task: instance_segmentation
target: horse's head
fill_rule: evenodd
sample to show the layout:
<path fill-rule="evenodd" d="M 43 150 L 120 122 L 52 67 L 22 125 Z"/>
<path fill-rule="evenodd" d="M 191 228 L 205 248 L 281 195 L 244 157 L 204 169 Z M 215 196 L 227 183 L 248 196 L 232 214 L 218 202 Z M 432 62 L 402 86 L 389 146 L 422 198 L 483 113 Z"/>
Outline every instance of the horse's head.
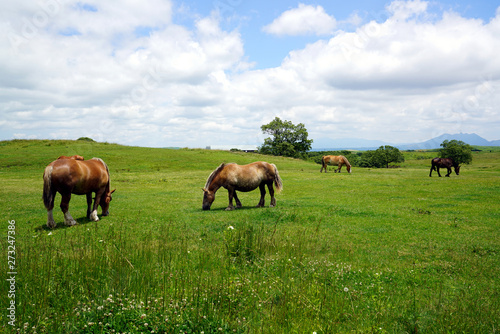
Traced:
<path fill-rule="evenodd" d="M 351 173 L 351 165 L 346 165 L 348 173 Z"/>
<path fill-rule="evenodd" d="M 106 192 L 101 196 L 100 205 L 102 209 L 102 215 L 104 216 L 108 216 L 109 214 L 109 205 L 112 199 L 112 193 L 115 192 L 116 189 L 114 189 L 114 190 Z"/>
<path fill-rule="evenodd" d="M 204 188 L 203 189 L 204 193 L 202 209 L 205 210 L 210 210 L 210 208 L 215 198 L 215 192 L 210 191 Z"/>
<path fill-rule="evenodd" d="M 456 175 L 459 175 L 460 167 L 459 165 L 455 166 L 454 168 Z"/>

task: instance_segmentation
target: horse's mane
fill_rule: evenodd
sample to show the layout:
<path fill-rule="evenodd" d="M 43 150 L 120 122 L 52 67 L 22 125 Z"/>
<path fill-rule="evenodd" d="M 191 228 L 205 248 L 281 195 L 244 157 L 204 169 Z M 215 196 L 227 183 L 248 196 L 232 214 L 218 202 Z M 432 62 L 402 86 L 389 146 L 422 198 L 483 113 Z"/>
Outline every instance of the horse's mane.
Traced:
<path fill-rule="evenodd" d="M 205 189 L 208 189 L 211 183 L 220 172 L 225 166 L 225 163 L 223 163 L 213 171 L 208 178 L 206 182 Z"/>
<path fill-rule="evenodd" d="M 107 164 L 100 158 L 94 157 L 90 160 L 97 160 L 101 162 L 104 166 L 108 175 L 108 181 L 107 186 L 109 191 L 110 183 L 109 170 Z"/>
<path fill-rule="evenodd" d="M 450 158 L 448 158 L 452 163 L 453 167 L 455 167 L 455 168 L 459 166 L 459 162 L 458 164 L 454 159 Z"/>
<path fill-rule="evenodd" d="M 349 162 L 345 156 L 342 156 L 343 159 L 346 165 L 350 167 L 351 166 Z"/>

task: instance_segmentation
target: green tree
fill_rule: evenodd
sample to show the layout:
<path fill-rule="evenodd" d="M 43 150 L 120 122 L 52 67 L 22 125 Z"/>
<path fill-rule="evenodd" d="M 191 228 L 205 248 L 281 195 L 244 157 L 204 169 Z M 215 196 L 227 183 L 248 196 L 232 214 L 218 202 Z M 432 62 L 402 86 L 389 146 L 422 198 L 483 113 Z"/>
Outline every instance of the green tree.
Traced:
<path fill-rule="evenodd" d="M 472 160 L 472 146 L 462 141 L 452 140 L 450 141 L 446 140 L 439 146 L 443 147 L 439 150 L 439 154 L 441 158 L 451 158 L 459 164 L 469 164 Z"/>
<path fill-rule="evenodd" d="M 404 162 L 405 160 L 403 155 L 399 150 L 398 148 L 388 145 L 384 146 L 380 146 L 375 152 L 378 162 L 379 160 L 384 167 L 389 168 L 389 163 L 393 162 L 395 163 Z"/>
<path fill-rule="evenodd" d="M 277 117 L 268 124 L 261 126 L 261 130 L 266 134 L 272 135 L 272 138 L 266 138 L 263 144 L 259 149 L 260 153 L 279 156 L 300 157 L 310 150 L 313 140 L 308 139 L 308 133 L 303 123 L 296 125 L 289 121 L 283 121 Z"/>
<path fill-rule="evenodd" d="M 373 151 L 367 151 L 362 154 L 359 163 L 360 167 L 375 167 L 380 168 L 384 167 L 389 168 L 389 163 L 393 162 L 396 163 L 401 162 L 405 162 L 404 157 L 401 152 L 397 148 L 387 145 L 385 146 L 380 146 L 377 150 Z"/>

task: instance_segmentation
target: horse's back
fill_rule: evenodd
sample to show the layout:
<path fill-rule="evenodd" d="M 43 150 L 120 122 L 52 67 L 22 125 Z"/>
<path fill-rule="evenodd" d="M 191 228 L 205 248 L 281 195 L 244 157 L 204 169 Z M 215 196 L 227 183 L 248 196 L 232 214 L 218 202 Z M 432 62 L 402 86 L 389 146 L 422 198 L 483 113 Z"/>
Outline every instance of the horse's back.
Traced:
<path fill-rule="evenodd" d="M 344 161 L 345 157 L 341 155 L 337 156 L 331 155 L 326 155 L 328 156 L 323 156 L 322 160 L 325 162 L 323 163 L 335 165 L 340 163 L 344 163 Z"/>
<path fill-rule="evenodd" d="M 263 182 L 273 181 L 276 174 L 276 167 L 269 163 L 263 161 L 259 161 L 244 165 L 239 165 L 234 163 L 230 164 L 226 164 L 221 177 L 224 177 L 227 185 L 233 186 L 242 191 L 249 191 L 254 189 L 259 186 Z"/>
<path fill-rule="evenodd" d="M 84 194 L 103 187 L 109 182 L 109 177 L 105 166 L 100 159 L 83 160 L 69 159 L 59 159 L 52 162 L 48 167 L 52 167 L 51 172 L 51 176 L 52 182 L 58 191 L 70 191 L 76 194 Z"/>
<path fill-rule="evenodd" d="M 453 159 L 449 158 L 435 158 L 433 159 L 432 160 L 432 166 L 436 166 L 445 168 L 450 167 L 455 165 Z"/>

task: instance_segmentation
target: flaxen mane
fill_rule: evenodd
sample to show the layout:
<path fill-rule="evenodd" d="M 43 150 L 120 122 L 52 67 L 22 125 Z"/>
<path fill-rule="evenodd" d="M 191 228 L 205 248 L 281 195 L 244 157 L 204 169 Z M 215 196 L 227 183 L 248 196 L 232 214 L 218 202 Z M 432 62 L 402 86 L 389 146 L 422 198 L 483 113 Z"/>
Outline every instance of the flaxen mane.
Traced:
<path fill-rule="evenodd" d="M 101 158 L 94 157 L 91 159 L 95 160 L 93 159 L 100 161 L 104 166 L 108 175 L 108 183 L 107 186 L 109 191 L 110 184 L 109 169 L 107 165 Z"/>
<path fill-rule="evenodd" d="M 349 162 L 345 156 L 342 156 L 344 161 L 346 165 L 346 166 L 351 167 L 350 163 Z"/>
<path fill-rule="evenodd" d="M 225 163 L 222 163 L 220 166 L 211 173 L 206 182 L 205 189 L 208 189 L 210 185 L 215 178 L 225 166 Z"/>

